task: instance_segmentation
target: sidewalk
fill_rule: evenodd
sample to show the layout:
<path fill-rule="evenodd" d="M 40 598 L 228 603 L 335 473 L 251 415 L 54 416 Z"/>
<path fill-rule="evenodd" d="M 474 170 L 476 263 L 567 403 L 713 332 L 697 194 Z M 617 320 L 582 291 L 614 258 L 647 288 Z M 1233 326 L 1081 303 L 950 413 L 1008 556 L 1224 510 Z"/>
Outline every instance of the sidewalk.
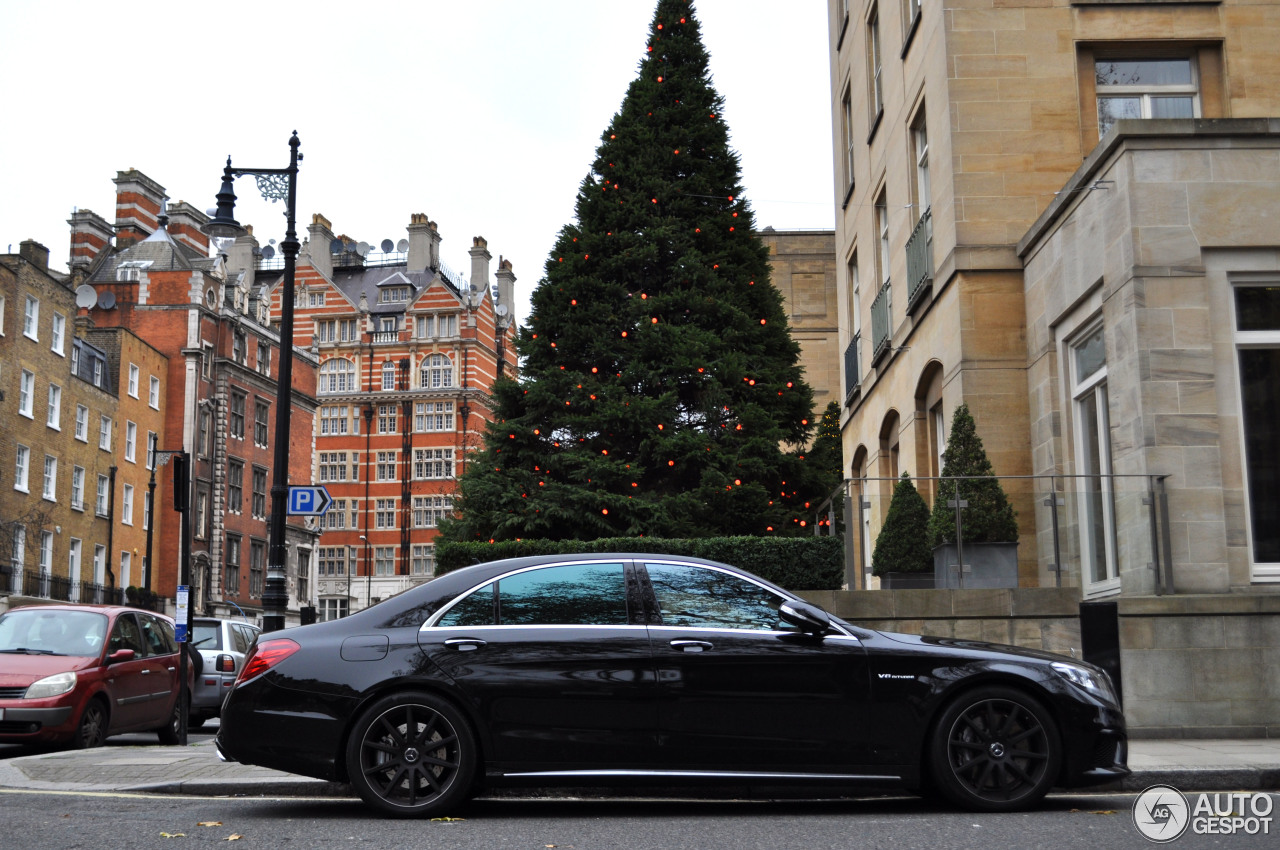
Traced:
<path fill-rule="evenodd" d="M 125 791 L 220 796 L 353 796 L 346 786 L 246 765 L 219 762 L 211 739 L 187 746 L 110 746 L 83 751 L 64 751 L 0 760 L 0 787 L 60 791 Z M 1280 739 L 1236 739 L 1202 740 L 1143 739 L 1130 741 L 1129 765 L 1134 774 L 1115 790 L 1138 791 L 1155 784 L 1169 784 L 1183 791 L 1280 791 Z"/>

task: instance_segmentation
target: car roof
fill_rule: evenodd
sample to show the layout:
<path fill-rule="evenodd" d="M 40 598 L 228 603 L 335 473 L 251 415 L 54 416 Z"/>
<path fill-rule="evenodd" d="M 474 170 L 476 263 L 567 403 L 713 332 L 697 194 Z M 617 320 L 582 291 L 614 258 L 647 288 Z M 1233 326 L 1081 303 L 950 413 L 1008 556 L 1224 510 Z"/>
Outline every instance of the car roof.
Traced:
<path fill-rule="evenodd" d="M 10 612 L 22 610 L 39 610 L 92 612 L 105 614 L 109 616 L 127 612 L 150 614 L 172 622 L 172 618 L 162 613 L 126 606 L 90 604 L 66 603 L 42 604 L 36 602 L 13 607 Z"/>

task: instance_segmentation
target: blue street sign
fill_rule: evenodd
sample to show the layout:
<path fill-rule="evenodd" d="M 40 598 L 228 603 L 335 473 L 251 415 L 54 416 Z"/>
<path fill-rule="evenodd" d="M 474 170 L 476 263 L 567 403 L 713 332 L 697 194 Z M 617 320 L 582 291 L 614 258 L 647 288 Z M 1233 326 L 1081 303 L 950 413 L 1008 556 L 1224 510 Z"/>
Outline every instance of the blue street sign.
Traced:
<path fill-rule="evenodd" d="M 332 503 L 332 499 L 324 486 L 302 485 L 289 487 L 287 510 L 287 514 L 293 516 L 322 516 Z"/>

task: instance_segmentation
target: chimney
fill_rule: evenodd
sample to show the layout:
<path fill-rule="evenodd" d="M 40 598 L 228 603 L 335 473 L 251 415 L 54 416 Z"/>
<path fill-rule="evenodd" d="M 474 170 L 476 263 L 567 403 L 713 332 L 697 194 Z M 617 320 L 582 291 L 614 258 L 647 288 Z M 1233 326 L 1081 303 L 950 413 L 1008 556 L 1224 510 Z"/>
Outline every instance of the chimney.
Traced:
<path fill-rule="evenodd" d="M 331 222 L 321 214 L 312 215 L 312 222 L 308 229 L 307 253 L 310 259 L 310 265 L 314 268 L 326 279 L 332 280 L 333 272 L 333 255 L 331 251 L 331 244 L 334 239 Z"/>
<path fill-rule="evenodd" d="M 184 244 L 197 251 L 203 256 L 210 256 L 210 238 L 200 229 L 210 221 L 207 215 L 185 201 L 180 201 L 168 207 L 169 222 L 168 231 L 175 241 Z"/>
<path fill-rule="evenodd" d="M 259 243 L 253 233 L 251 226 L 245 226 L 245 233 L 235 238 L 233 242 L 225 246 L 226 259 L 226 268 L 229 273 L 245 273 L 244 285 L 250 288 L 254 286 Z"/>
<path fill-rule="evenodd" d="M 426 214 L 416 213 L 411 215 L 411 221 L 407 228 L 409 245 L 406 268 L 410 271 L 418 271 L 437 268 L 438 264 L 438 255 L 435 248 L 438 244 L 439 238 Z"/>
<path fill-rule="evenodd" d="M 489 276 L 489 262 L 492 256 L 487 250 L 487 242 L 482 236 L 475 236 L 473 240 L 473 246 L 469 251 L 471 258 L 471 272 L 470 283 L 473 289 L 478 293 L 482 292 L 481 288 L 487 291 Z"/>
<path fill-rule="evenodd" d="M 48 265 L 49 249 L 36 241 L 28 239 L 20 243 L 19 257 L 42 271 L 48 271 Z"/>
<path fill-rule="evenodd" d="M 87 271 L 104 250 L 109 248 L 114 232 L 111 226 L 105 219 L 89 210 L 76 210 L 67 222 L 71 227 L 71 245 L 68 266 L 72 274 Z"/>
<path fill-rule="evenodd" d="M 515 319 L 514 312 L 514 285 L 516 277 L 512 271 L 512 262 L 500 256 L 499 261 L 499 268 L 495 275 L 498 289 L 497 303 L 507 306 L 507 314 L 499 321 L 499 325 L 504 327 L 514 323 Z"/>
<path fill-rule="evenodd" d="M 135 169 L 119 172 L 113 182 L 117 185 L 115 226 L 118 247 L 123 248 L 135 242 L 143 240 L 157 229 L 165 195 L 164 187 Z"/>

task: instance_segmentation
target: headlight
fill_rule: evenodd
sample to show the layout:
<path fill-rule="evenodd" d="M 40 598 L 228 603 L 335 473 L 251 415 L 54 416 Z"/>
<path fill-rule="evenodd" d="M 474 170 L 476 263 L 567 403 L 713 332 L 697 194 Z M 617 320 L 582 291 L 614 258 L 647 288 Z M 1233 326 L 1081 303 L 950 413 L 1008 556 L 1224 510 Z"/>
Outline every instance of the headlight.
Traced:
<path fill-rule="evenodd" d="M 1097 697 L 1115 705 L 1120 704 L 1108 675 L 1104 672 L 1065 662 L 1052 662 L 1051 667 L 1068 680 L 1079 687 Z"/>
<path fill-rule="evenodd" d="M 27 699 L 37 699 L 58 696 L 70 692 L 77 685 L 77 675 L 73 672 L 63 672 L 41 679 L 29 686 L 25 695 Z"/>

